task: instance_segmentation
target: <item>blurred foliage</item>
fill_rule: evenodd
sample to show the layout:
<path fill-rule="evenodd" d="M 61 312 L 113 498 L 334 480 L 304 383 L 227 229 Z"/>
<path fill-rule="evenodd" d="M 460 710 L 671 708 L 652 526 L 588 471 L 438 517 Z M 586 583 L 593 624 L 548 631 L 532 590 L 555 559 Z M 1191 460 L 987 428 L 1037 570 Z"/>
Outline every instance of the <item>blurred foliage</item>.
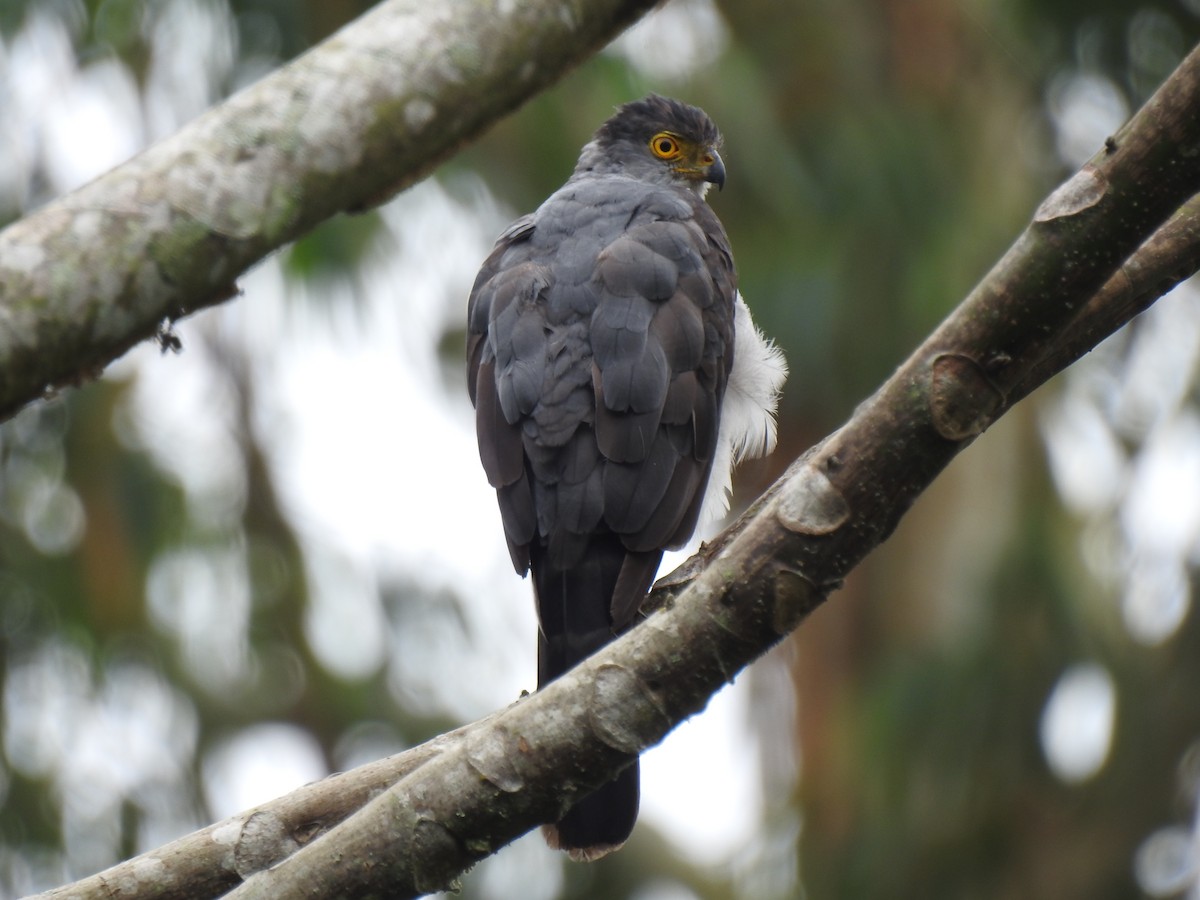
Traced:
<path fill-rule="evenodd" d="M 1034 411 L 1024 405 L 969 450 L 919 503 L 899 530 L 795 636 L 785 657 L 796 699 L 795 733 L 763 714 L 757 724 L 766 745 L 784 746 L 799 760 L 800 778 L 769 785 L 761 843 L 736 864 L 699 865 L 644 827 L 627 850 L 594 867 L 564 867 L 559 897 L 652 898 L 663 884 L 705 898 L 841 897 L 1112 898 L 1138 895 L 1134 861 L 1154 830 L 1194 815 L 1196 739 L 1200 736 L 1200 620 L 1189 606 L 1178 629 L 1156 645 L 1133 640 L 1121 620 L 1119 591 L 1082 561 L 1081 546 L 1122 512 L 1070 513 L 1057 501 Z M 1132 110 L 1200 37 L 1197 2 L 868 0 L 722 4 L 702 65 L 681 67 L 666 36 L 601 54 L 503 122 L 444 168 L 450 188 L 475 171 L 512 213 L 531 209 L 567 176 L 581 144 L 615 104 L 652 89 L 701 103 L 724 128 L 729 184 L 712 201 L 734 239 L 743 289 L 764 329 L 786 349 L 792 372 L 781 416 L 781 449 L 738 479 L 748 498 L 813 441 L 839 424 L 992 264 L 1068 166 L 1056 149 L 1056 100 L 1080 75 L 1095 79 Z M 30 408 L 0 427 L 0 675 L 4 692 L 4 757 L 0 765 L 0 896 L 76 878 L 210 821 L 204 766 L 232 735 L 260 721 L 287 722 L 311 736 L 330 770 L 422 740 L 456 723 L 453 714 L 389 682 L 386 668 L 351 677 L 333 670 L 312 647 L 315 553 L 279 492 L 247 364 L 211 328 L 185 343 L 185 354 L 210 355 L 219 377 L 211 472 L 183 474 L 156 456 L 130 413 L 132 383 L 113 377 Z M 0 37 L 11 43 L 34 14 L 63 21 L 78 64 L 115 58 L 144 86 L 156 54 L 189 52 L 188 42 L 164 48 L 151 22 L 172 6 L 201 6 L 228 20 L 234 65 L 213 75 L 218 96 L 235 89 L 241 78 L 292 57 L 365 9 L 369 3 L 265 0 L 8 0 L 0 5 Z M 1038 722 L 1062 672 L 1082 660 L 1103 665 L 1118 702 L 1108 761 L 1078 784 L 1058 778 L 1047 764 Z M 334 219 L 283 252 L 296 303 L 334 296 L 378 250 L 380 215 Z M 391 632 L 470 637 L 465 598 L 432 590 L 420 578 L 387 573 L 374 588 Z M 132 704 L 171 754 L 138 756 L 135 740 L 122 744 L 119 711 Z M 56 777 L 55 759 L 64 752 L 92 761 L 79 784 Z M 439 350 L 457 372 L 462 320 L 447 324 Z M 473 875 L 465 880 L 463 897 L 504 896 Z M 190 599 L 205 584 L 226 604 L 214 613 Z M 45 174 L 33 163 L 26 197 L 45 199 Z M 1114 425 L 1132 462 L 1145 436 Z M 52 710 L 53 732 L 25 713 L 31 703 Z M 412 652 L 393 635 L 388 653 Z M 1195 409 L 1194 388 L 1178 409 Z"/>
<path fill-rule="evenodd" d="M 372 247 L 379 228 L 379 221 L 376 213 L 370 211 L 352 216 L 340 215 L 323 223 L 288 247 L 285 256 L 285 265 L 288 275 L 300 281 L 342 277 L 355 271 Z"/>
<path fill-rule="evenodd" d="M 149 13 L 164 0 L 7 0 L 0 8 L 0 35 L 11 38 L 33 10 L 56 17 L 68 24 L 76 38 L 80 59 L 86 59 L 98 54 L 115 53 L 137 73 L 149 52 L 145 27 Z M 313 0 L 298 3 L 287 0 L 233 0 L 222 6 L 232 17 L 242 55 L 269 52 L 281 62 L 294 57 L 374 5 L 370 0 Z M 215 5 L 214 0 L 197 0 L 200 4 Z"/>

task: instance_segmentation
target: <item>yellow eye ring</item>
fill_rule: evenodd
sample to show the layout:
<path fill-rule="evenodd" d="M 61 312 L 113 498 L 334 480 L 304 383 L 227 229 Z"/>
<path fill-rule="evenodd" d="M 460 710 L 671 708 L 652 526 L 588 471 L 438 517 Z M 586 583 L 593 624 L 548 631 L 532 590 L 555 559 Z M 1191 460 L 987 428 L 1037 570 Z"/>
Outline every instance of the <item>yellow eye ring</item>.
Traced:
<path fill-rule="evenodd" d="M 650 148 L 654 155 L 663 160 L 673 160 L 679 157 L 682 152 L 678 140 L 670 134 L 665 132 L 660 132 L 653 137 L 650 142 Z"/>

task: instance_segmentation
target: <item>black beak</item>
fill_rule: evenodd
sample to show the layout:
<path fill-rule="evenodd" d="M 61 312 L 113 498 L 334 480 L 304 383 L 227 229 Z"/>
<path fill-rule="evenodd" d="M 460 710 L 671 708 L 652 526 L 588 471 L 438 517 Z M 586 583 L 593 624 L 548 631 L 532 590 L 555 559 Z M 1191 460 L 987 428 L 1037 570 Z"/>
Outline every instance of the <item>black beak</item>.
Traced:
<path fill-rule="evenodd" d="M 714 149 L 710 152 L 713 162 L 708 166 L 705 177 L 706 182 L 717 185 L 719 191 L 723 188 L 726 178 L 726 170 L 722 160 L 718 153 Z"/>

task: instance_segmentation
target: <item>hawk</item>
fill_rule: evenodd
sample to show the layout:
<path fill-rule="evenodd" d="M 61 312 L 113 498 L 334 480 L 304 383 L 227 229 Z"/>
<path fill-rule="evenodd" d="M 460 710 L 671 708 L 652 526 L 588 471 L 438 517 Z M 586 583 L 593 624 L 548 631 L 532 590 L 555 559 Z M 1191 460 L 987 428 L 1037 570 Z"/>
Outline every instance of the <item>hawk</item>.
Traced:
<path fill-rule="evenodd" d="M 584 147 L 571 178 L 533 213 L 518 219 L 501 234 L 473 284 L 468 307 L 468 381 L 483 468 L 497 494 L 508 549 L 518 575 L 532 571 L 538 611 L 538 683 L 542 687 L 630 627 L 666 550 L 688 542 L 702 514 L 726 511 L 732 463 L 774 448 L 776 398 L 787 371 L 780 352 L 759 333 L 740 297 L 729 239 L 705 198 L 709 186 L 725 184 L 719 130 L 701 109 L 653 94 L 620 107 Z M 545 829 L 548 841 L 579 859 L 594 859 L 620 846 L 632 831 L 638 807 L 637 761 Z"/>

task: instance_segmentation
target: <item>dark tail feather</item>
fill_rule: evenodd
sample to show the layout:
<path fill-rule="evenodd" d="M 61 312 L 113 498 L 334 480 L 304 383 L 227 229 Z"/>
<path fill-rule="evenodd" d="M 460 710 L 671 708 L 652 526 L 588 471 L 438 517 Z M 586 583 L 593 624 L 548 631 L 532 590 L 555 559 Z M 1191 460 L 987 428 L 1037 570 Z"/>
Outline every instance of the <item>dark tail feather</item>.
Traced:
<path fill-rule="evenodd" d="M 614 535 L 607 535 L 591 539 L 581 558 L 571 566 L 556 569 L 549 561 L 544 548 L 531 547 L 531 560 L 538 602 L 539 621 L 538 664 L 539 684 L 541 688 L 614 639 L 613 608 L 634 610 L 651 583 L 661 554 L 629 554 Z M 636 822 L 639 800 L 638 765 L 636 761 L 615 778 L 573 806 L 557 824 L 544 829 L 548 843 L 579 860 L 594 860 L 624 844 Z M 624 593 L 638 592 L 639 598 L 613 596 L 618 587 Z M 621 630 L 629 622 L 618 622 L 616 630 Z"/>
<path fill-rule="evenodd" d="M 637 817 L 639 802 L 639 763 L 635 761 L 612 781 L 602 786 L 569 809 L 560 821 L 543 829 L 544 836 L 552 848 L 565 850 L 571 858 L 577 861 L 594 861 L 615 850 L 625 843 L 632 831 Z"/>

